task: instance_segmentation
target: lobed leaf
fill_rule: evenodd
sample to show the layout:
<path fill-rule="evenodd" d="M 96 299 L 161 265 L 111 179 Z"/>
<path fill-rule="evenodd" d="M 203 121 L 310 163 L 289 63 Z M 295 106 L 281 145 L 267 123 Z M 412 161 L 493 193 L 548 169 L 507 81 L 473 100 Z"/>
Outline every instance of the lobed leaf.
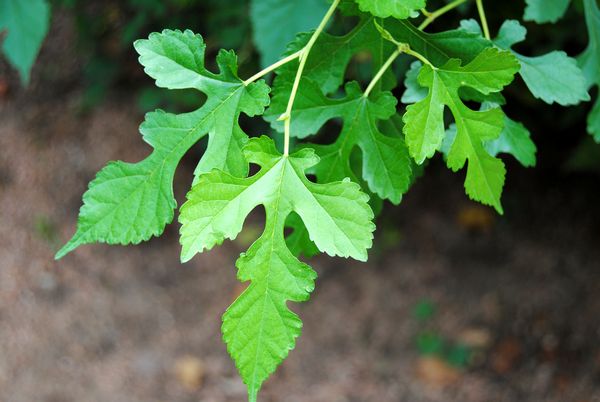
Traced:
<path fill-rule="evenodd" d="M 56 258 L 60 258 L 81 245 L 94 242 L 113 244 L 135 244 L 161 234 L 165 226 L 173 220 L 176 205 L 172 185 L 175 170 L 182 157 L 195 143 L 205 136 L 209 136 L 208 146 L 197 168 L 197 174 L 217 168 L 239 176 L 246 176 L 247 165 L 241 150 L 248 138 L 237 123 L 241 112 L 251 116 L 261 113 L 269 103 L 268 88 L 263 81 L 245 86 L 237 76 L 236 56 L 231 52 L 220 52 L 217 59 L 220 70 L 218 75 L 207 70 L 204 65 L 205 45 L 201 37 L 190 32 L 165 30 L 160 34 L 151 34 L 148 40 L 138 41 L 134 44 L 147 73 L 156 80 L 158 86 L 171 89 L 194 88 L 206 93 L 207 99 L 204 105 L 194 112 L 176 115 L 160 111 L 149 113 L 140 128 L 145 141 L 155 149 L 149 157 L 138 163 L 112 162 L 99 172 L 84 195 L 76 232 L 72 239 L 57 253 Z"/>
<path fill-rule="evenodd" d="M 304 149 L 287 157 L 278 153 L 272 141 L 266 137 L 249 140 L 245 148 L 247 159 L 262 168 L 257 174 L 249 178 L 239 178 L 218 170 L 203 175 L 188 195 L 188 201 L 182 206 L 180 218 L 181 224 L 182 261 L 187 261 L 197 253 L 210 248 L 228 238 L 233 239 L 239 233 L 248 214 L 260 204 L 265 208 L 266 222 L 263 234 L 237 262 L 239 280 L 252 282 L 222 317 L 224 340 L 248 389 L 250 401 L 255 401 L 262 384 L 294 347 L 296 338 L 300 335 L 302 322 L 285 304 L 289 301 L 299 302 L 307 300 L 314 287 L 315 273 L 309 266 L 300 262 L 291 252 L 284 240 L 284 224 L 291 213 L 297 214 L 307 229 L 311 240 L 321 252 L 366 261 L 367 251 L 372 246 L 373 213 L 367 202 L 369 197 L 360 191 L 359 185 L 348 181 L 320 184 L 310 182 L 303 173 L 319 161 L 312 149 Z"/>
<path fill-rule="evenodd" d="M 498 212 L 502 213 L 500 198 L 504 181 L 505 169 L 503 162 L 489 155 L 483 146 L 484 142 L 497 138 L 503 130 L 504 115 L 499 108 L 483 111 L 473 111 L 464 104 L 459 93 L 460 88 L 469 87 L 484 95 L 500 91 L 511 82 L 519 67 L 516 59 L 509 52 L 488 48 L 468 64 L 464 66 L 457 60 L 451 60 L 440 68 L 427 65 L 422 68 L 418 78 L 419 85 L 429 88 L 428 97 L 408 107 L 403 119 L 405 124 L 404 131 L 411 156 L 419 163 L 432 156 L 441 146 L 446 134 L 443 116 L 446 106 L 450 109 L 457 127 L 457 134 L 448 154 L 447 163 L 449 168 L 456 171 L 462 168 L 469 161 L 465 185 L 466 191 L 470 197 L 487 205 L 494 206 Z"/>

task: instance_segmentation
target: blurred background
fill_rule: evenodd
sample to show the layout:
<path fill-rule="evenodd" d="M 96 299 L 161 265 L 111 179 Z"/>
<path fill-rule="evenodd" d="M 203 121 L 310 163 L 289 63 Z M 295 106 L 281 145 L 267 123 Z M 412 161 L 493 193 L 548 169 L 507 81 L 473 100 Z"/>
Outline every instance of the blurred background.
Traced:
<path fill-rule="evenodd" d="M 259 218 L 237 239 L 180 266 L 177 224 L 168 227 L 163 237 L 135 247 L 84 246 L 60 262 L 53 262 L 54 251 L 73 234 L 82 194 L 97 171 L 109 160 L 139 161 L 150 152 L 137 130 L 145 112 L 158 107 L 174 112 L 192 110 L 204 100 L 195 92 L 158 90 L 137 63 L 132 41 L 164 28 L 189 28 L 206 36 L 210 61 L 220 48 L 235 48 L 240 60 L 240 76 L 247 77 L 260 69 L 261 61 L 253 40 L 249 0 L 54 0 L 50 30 L 33 70 L 30 84 L 24 88 L 16 71 L 0 56 L 0 402 L 163 401 L 245 401 L 245 390 L 220 338 L 220 316 L 243 288 L 236 280 L 234 262 L 261 230 Z M 589 104 L 567 109 L 534 100 L 519 81 L 508 89 L 508 113 L 528 126 L 538 147 L 538 168 L 527 170 L 510 158 L 504 195 L 505 217 L 469 201 L 463 192 L 463 173 L 452 174 L 438 157 L 397 208 L 388 205 L 379 221 L 375 246 L 367 264 L 319 256 L 311 261 L 320 277 L 310 303 L 294 306 L 306 325 L 296 348 L 264 388 L 263 401 L 359 402 L 600 401 L 600 178 L 600 149 L 584 131 Z M 530 56 L 561 48 L 574 57 L 586 47 L 587 36 L 579 2 L 557 25 L 526 24 L 531 34 L 519 51 Z M 493 31 L 507 18 L 521 19 L 523 2 L 487 2 Z M 174 187 L 181 204 L 193 174 L 200 148 L 183 160 Z M 468 5 L 431 26 L 430 31 L 456 27 L 460 18 L 477 16 Z M 245 130 L 257 136 L 269 128 L 259 119 L 243 121 Z M 369 75 L 357 60 L 351 67 L 350 77 L 368 81 Z"/>

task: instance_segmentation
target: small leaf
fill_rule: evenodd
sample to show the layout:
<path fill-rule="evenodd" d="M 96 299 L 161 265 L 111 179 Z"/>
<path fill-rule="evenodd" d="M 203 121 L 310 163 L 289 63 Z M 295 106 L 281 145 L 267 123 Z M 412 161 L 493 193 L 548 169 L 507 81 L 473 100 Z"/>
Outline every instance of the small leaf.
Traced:
<path fill-rule="evenodd" d="M 367 202 L 368 196 L 361 192 L 358 185 L 349 181 L 320 184 L 310 182 L 305 176 L 304 171 L 319 162 L 312 149 L 304 149 L 290 156 L 283 156 L 277 152 L 272 141 L 266 137 L 249 140 L 245 148 L 246 159 L 261 166 L 261 171 L 249 178 L 238 178 L 217 170 L 203 175 L 188 195 L 188 200 L 181 209 L 181 224 L 182 261 L 187 261 L 197 253 L 221 243 L 226 238 L 233 239 L 238 235 L 248 214 L 260 204 L 265 208 L 266 220 L 264 233 L 237 262 L 238 279 L 252 282 L 222 317 L 224 340 L 248 389 L 250 401 L 255 401 L 261 385 L 295 346 L 295 340 L 300 334 L 302 322 L 286 305 L 287 301 L 305 302 L 314 288 L 315 272 L 307 265 L 300 262 L 287 247 L 284 237 L 284 227 L 287 217 L 294 212 L 298 215 L 307 229 L 311 239 L 319 250 L 333 256 L 351 257 L 363 261 L 367 259 L 367 250 L 372 246 L 373 214 Z"/>
<path fill-rule="evenodd" d="M 7 29 L 7 35 L 2 44 L 2 48 L 9 62 L 19 71 L 21 80 L 24 86 L 29 84 L 31 69 L 41 47 L 43 40 L 48 32 L 50 20 L 50 6 L 46 0 L 0 0 L 0 33 Z"/>

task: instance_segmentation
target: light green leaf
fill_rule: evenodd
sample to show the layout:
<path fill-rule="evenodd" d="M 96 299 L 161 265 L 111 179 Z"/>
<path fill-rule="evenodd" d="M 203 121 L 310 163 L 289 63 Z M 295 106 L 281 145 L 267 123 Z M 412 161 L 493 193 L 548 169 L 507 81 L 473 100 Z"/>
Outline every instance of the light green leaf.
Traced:
<path fill-rule="evenodd" d="M 589 39 L 589 43 L 586 49 L 579 58 L 579 62 L 585 75 L 587 81 L 588 87 L 596 86 L 600 86 L 600 8 L 595 0 L 583 0 Z M 588 117 L 588 131 L 594 138 L 600 144 L 600 97 L 598 97 Z"/>
<path fill-rule="evenodd" d="M 201 37 L 189 31 L 183 32 L 166 30 L 161 34 L 151 34 L 149 39 L 136 42 L 135 46 L 147 73 L 157 81 L 157 85 L 168 88 L 194 88 L 206 93 L 208 99 L 203 106 L 194 112 L 176 115 L 160 111 L 149 113 L 140 128 L 145 141 L 154 148 L 152 155 L 138 163 L 112 162 L 100 171 L 83 197 L 84 204 L 80 212 L 76 234 L 57 254 L 58 259 L 81 245 L 96 242 L 112 244 L 135 244 L 161 234 L 165 226 L 173 220 L 176 203 L 173 193 L 172 182 L 177 165 L 186 152 L 204 136 L 209 135 L 209 144 L 197 170 L 201 173 L 217 168 L 239 176 L 246 176 L 247 165 L 241 150 L 247 138 L 237 123 L 241 112 L 251 116 L 262 113 L 269 101 L 268 88 L 262 81 L 246 87 L 236 75 L 236 59 L 233 53 L 223 51 L 217 56 L 220 74 L 213 74 L 204 68 L 204 56 L 205 46 Z"/>
<path fill-rule="evenodd" d="M 493 156 L 497 156 L 500 153 L 506 153 L 512 155 L 525 167 L 532 167 L 536 165 L 536 156 L 537 148 L 531 139 L 529 130 L 521 123 L 514 121 L 505 115 L 503 129 L 499 137 L 493 140 L 484 142 L 485 149 Z M 419 62 L 414 62 L 407 76 L 405 83 L 407 89 L 403 98 L 403 102 L 408 103 L 415 103 L 427 97 L 427 88 L 422 87 L 419 83 L 417 79 L 418 74 L 423 65 Z M 458 92 L 463 99 L 469 99 L 483 104 L 481 110 L 487 110 L 499 107 L 503 102 L 493 98 L 502 95 L 499 93 L 491 93 L 487 95 L 480 94 L 471 88 L 464 87 Z M 456 125 L 452 124 L 446 132 L 440 151 L 447 155 L 456 136 Z M 470 88 L 470 92 L 465 90 Z"/>
<path fill-rule="evenodd" d="M 426 0 L 356 0 L 361 11 L 370 13 L 375 16 L 382 18 L 393 17 L 399 19 L 405 19 L 411 17 L 415 17 L 418 15 L 418 11 L 426 6 Z"/>
<path fill-rule="evenodd" d="M 188 200 L 181 209 L 181 227 L 182 260 L 187 261 L 197 253 L 238 235 L 248 214 L 260 204 L 265 208 L 266 220 L 264 233 L 237 262 L 238 279 L 252 282 L 222 317 L 224 340 L 248 389 L 250 401 L 255 401 L 261 385 L 295 346 L 295 340 L 300 334 L 302 322 L 286 305 L 288 301 L 299 302 L 307 300 L 314 287 L 315 273 L 309 266 L 300 262 L 289 250 L 284 239 L 284 226 L 287 218 L 293 212 L 298 215 L 309 232 L 310 238 L 321 251 L 333 256 L 351 257 L 363 261 L 367 259 L 367 251 L 372 245 L 373 213 L 368 204 L 368 196 L 361 192 L 358 185 L 349 181 L 320 184 L 310 182 L 305 176 L 305 170 L 319 162 L 312 149 L 304 149 L 288 157 L 280 155 L 269 138 L 251 139 L 245 148 L 247 159 L 262 168 L 257 174 L 249 178 L 238 178 L 217 170 L 204 174 L 188 195 Z"/>
<path fill-rule="evenodd" d="M 5 30 L 8 32 L 2 44 L 2 49 L 9 62 L 19 71 L 22 83 L 26 86 L 29 82 L 31 69 L 41 47 L 43 40 L 48 32 L 50 19 L 50 7 L 46 0 L 0 0 L 0 33 Z"/>
<path fill-rule="evenodd" d="M 571 0 L 526 0 L 527 7 L 525 8 L 524 20 L 529 21 L 534 21 L 538 23 L 554 23 L 563 17 L 569 5 Z"/>
<path fill-rule="evenodd" d="M 297 33 L 315 29 L 329 8 L 326 0 L 251 0 L 250 12 L 254 34 L 255 43 L 261 54 L 261 64 L 265 67 L 277 61 L 285 49 L 285 44 L 291 41 Z"/>
<path fill-rule="evenodd" d="M 404 119 L 405 124 L 404 131 L 411 156 L 419 163 L 432 156 L 441 146 L 445 136 L 444 113 L 445 106 L 449 108 L 457 126 L 457 136 L 449 152 L 447 161 L 448 167 L 455 171 L 460 169 L 469 161 L 465 186 L 468 195 L 475 200 L 494 207 L 502 214 L 500 198 L 504 181 L 505 169 L 503 162 L 489 155 L 483 147 L 483 142 L 495 139 L 499 136 L 503 128 L 504 115 L 500 109 L 495 109 L 479 112 L 469 109 L 460 98 L 459 91 L 460 87 L 469 87 L 484 95 L 500 91 L 513 80 L 514 75 L 519 68 L 516 58 L 508 52 L 489 47 L 470 63 L 462 67 L 458 60 L 452 60 L 440 68 L 427 65 L 423 67 L 418 79 L 420 85 L 430 89 L 426 98 L 408 107 Z"/>

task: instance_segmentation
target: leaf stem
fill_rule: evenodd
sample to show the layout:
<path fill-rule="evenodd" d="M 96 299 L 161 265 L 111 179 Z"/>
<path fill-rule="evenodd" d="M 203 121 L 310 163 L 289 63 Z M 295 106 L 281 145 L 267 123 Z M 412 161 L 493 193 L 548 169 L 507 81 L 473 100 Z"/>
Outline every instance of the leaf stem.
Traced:
<path fill-rule="evenodd" d="M 429 60 L 419 53 L 411 49 L 409 45 L 405 43 L 394 42 L 397 46 L 397 48 L 390 56 L 382 66 L 369 84 L 363 95 L 366 99 L 368 97 L 376 85 L 380 80 L 383 76 L 387 70 L 399 55 L 403 53 L 410 55 L 416 58 L 433 69 L 437 69 Z"/>
<path fill-rule="evenodd" d="M 295 79 L 285 113 L 280 116 L 279 120 L 284 122 L 284 156 L 289 155 L 289 150 L 291 123 L 291 113 L 298 90 L 301 78 L 309 55 L 316 41 L 333 15 L 341 0 L 334 0 L 331 6 L 316 30 L 305 47 L 299 52 L 299 56 L 300 64 Z"/>
<path fill-rule="evenodd" d="M 455 0 L 443 7 L 433 12 L 429 12 L 425 10 L 422 10 L 423 15 L 427 17 L 418 27 L 419 30 L 423 30 L 438 18 L 444 14 L 450 11 L 464 3 L 469 0 Z"/>
<path fill-rule="evenodd" d="M 365 91 L 363 97 L 368 98 L 370 94 L 387 70 L 399 55 L 403 52 L 399 46 L 390 56 L 382 66 L 373 78 Z"/>
<path fill-rule="evenodd" d="M 483 5 L 483 1 L 481 0 L 476 0 L 476 2 L 484 34 L 485 38 L 489 40 L 491 39 L 490 33 L 485 12 Z"/>
<path fill-rule="evenodd" d="M 288 56 L 269 66 L 262 70 L 243 82 L 244 85 L 246 86 L 253 82 L 254 82 L 261 78 L 280 67 L 300 57 L 302 53 L 302 49 Z"/>

